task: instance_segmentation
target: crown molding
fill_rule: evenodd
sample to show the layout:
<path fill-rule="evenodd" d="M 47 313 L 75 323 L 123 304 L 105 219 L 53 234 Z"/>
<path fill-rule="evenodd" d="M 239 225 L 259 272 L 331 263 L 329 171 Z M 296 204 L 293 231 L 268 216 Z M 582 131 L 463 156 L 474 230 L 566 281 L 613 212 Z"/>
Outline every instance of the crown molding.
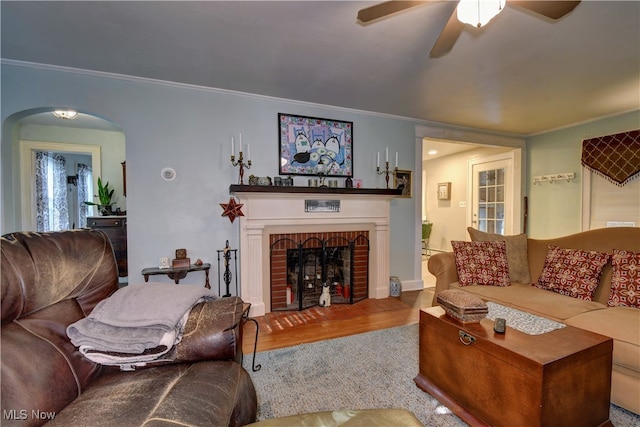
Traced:
<path fill-rule="evenodd" d="M 220 94 L 231 95 L 273 102 L 282 102 L 294 105 L 341 111 L 375 117 L 384 118 L 388 118 L 411 122 L 415 124 L 431 122 L 413 118 L 344 107 L 276 97 L 226 89 L 190 84 L 128 75 L 63 66 L 8 59 L 0 59 L 0 64 L 5 65 L 74 74 L 133 82 L 151 84 L 169 87 L 213 93 Z"/>

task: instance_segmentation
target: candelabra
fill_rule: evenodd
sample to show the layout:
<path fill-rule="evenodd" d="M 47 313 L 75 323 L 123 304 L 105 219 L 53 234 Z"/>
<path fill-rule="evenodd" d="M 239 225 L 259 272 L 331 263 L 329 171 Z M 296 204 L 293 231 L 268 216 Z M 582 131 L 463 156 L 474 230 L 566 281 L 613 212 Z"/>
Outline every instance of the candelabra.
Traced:
<path fill-rule="evenodd" d="M 231 297 L 230 289 L 230 285 L 232 281 L 233 275 L 230 268 L 231 254 L 233 254 L 233 258 L 235 270 L 235 289 L 237 294 L 238 290 L 237 271 L 237 249 L 231 249 L 229 245 L 228 239 L 225 243 L 225 248 L 221 250 L 217 250 L 218 256 L 218 269 L 219 273 L 218 282 L 218 295 L 221 292 L 220 287 L 221 285 L 220 274 L 223 273 L 222 279 L 226 288 L 226 292 L 222 297 Z M 223 259 L 224 271 L 220 268 L 221 254 Z"/>
<path fill-rule="evenodd" d="M 376 167 L 377 174 L 380 175 L 385 175 L 386 187 L 388 190 L 389 186 L 389 176 L 390 174 L 395 176 L 396 175 L 398 170 L 397 166 L 392 170 L 390 172 L 389 165 L 389 161 L 385 161 L 385 169 L 381 170 L 379 166 Z"/>
<path fill-rule="evenodd" d="M 326 187 L 325 180 L 335 161 L 330 156 L 326 155 L 322 155 L 319 160 L 315 168 L 315 171 L 319 177 L 319 187 Z"/>
<path fill-rule="evenodd" d="M 245 164 L 242 151 L 239 152 L 238 160 L 236 162 L 235 156 L 233 153 L 231 156 L 231 162 L 234 167 L 239 167 L 239 184 L 244 184 L 243 180 L 244 176 L 244 169 L 250 169 L 251 165 L 252 164 L 250 158 Z"/>

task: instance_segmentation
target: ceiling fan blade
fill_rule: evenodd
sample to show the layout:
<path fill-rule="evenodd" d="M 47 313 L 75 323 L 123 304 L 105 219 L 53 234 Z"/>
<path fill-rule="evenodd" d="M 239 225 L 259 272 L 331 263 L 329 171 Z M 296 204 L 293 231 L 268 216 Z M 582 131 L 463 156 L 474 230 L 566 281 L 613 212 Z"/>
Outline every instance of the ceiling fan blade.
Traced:
<path fill-rule="evenodd" d="M 581 1 L 547 1 L 513 0 L 508 0 L 508 3 L 534 12 L 552 19 L 559 19 L 573 10 Z"/>
<path fill-rule="evenodd" d="M 430 58 L 437 58 L 442 56 L 449 52 L 459 37 L 465 25 L 457 19 L 456 9 L 451 14 L 450 18 L 440 34 L 430 53 Z"/>
<path fill-rule="evenodd" d="M 367 8 L 361 9 L 358 13 L 357 20 L 363 23 L 367 23 L 372 21 L 397 12 L 420 5 L 425 3 L 427 1 L 388 1 Z"/>

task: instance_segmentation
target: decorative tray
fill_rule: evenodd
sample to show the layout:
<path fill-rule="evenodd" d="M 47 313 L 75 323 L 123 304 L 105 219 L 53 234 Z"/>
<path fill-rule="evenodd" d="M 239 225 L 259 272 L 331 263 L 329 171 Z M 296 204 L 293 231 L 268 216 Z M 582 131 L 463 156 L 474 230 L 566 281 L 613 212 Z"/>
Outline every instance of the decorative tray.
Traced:
<path fill-rule="evenodd" d="M 488 312 L 488 307 L 484 301 L 478 297 L 469 293 L 459 290 L 446 290 L 439 293 L 436 299 L 437 303 L 441 305 L 447 315 L 460 322 L 465 323 L 476 323 L 487 316 Z"/>

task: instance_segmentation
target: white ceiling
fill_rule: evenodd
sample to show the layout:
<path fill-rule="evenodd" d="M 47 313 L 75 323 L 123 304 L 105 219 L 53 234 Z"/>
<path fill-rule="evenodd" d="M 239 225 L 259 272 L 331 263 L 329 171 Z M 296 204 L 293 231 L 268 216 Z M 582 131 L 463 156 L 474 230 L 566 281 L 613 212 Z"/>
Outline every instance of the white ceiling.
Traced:
<path fill-rule="evenodd" d="M 619 113 L 640 109 L 640 1 L 582 1 L 573 12 L 555 22 L 508 4 L 504 11 L 483 29 L 467 27 L 450 53 L 439 59 L 429 59 L 429 51 L 454 8 L 455 2 L 431 2 L 366 26 L 356 23 L 356 11 L 377 2 L 329 1 L 188 2 L 182 1 L 103 2 L 1 1 L 1 54 L 4 59 L 42 63 L 192 84 L 369 111 L 519 135 L 529 135 Z"/>
<path fill-rule="evenodd" d="M 423 150 L 422 157 L 423 161 L 433 160 L 462 152 L 471 150 L 477 147 L 477 144 L 471 144 L 459 142 L 449 142 L 440 140 L 436 140 L 424 138 L 423 141 Z"/>

